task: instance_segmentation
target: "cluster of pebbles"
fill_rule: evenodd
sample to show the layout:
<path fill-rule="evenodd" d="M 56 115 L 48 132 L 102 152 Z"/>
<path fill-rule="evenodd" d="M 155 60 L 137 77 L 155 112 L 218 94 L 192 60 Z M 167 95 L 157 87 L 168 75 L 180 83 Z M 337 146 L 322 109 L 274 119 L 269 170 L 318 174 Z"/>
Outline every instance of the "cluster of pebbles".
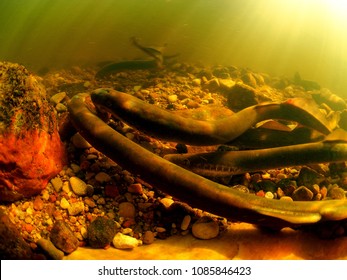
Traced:
<path fill-rule="evenodd" d="M 276 78 L 234 67 L 217 67 L 209 68 L 177 63 L 161 71 L 151 70 L 125 71 L 109 75 L 108 79 L 94 80 L 95 70 L 76 67 L 71 69 L 50 73 L 43 77 L 43 82 L 51 96 L 51 101 L 61 122 L 61 135 L 66 144 L 69 156 L 69 164 L 47 186 L 38 196 L 1 206 L 34 251 L 44 251 L 48 258 L 59 259 L 75 250 L 80 246 L 89 246 L 93 248 L 107 248 L 111 246 L 121 249 L 128 249 L 153 243 L 157 239 L 164 239 L 172 235 L 183 235 L 190 234 L 200 239 L 211 239 L 217 237 L 230 225 L 230 221 L 191 207 L 160 191 L 140 179 L 136 174 L 132 174 L 96 150 L 68 125 L 67 110 L 66 103 L 74 94 L 104 87 L 127 92 L 160 107 L 181 112 L 187 115 L 206 119 L 219 117 L 228 111 L 221 108 L 226 105 L 236 110 L 264 101 L 275 100 L 284 100 L 290 97 L 306 97 L 318 91 L 314 83 L 306 85 L 314 88 L 306 88 L 286 78 Z M 271 199 L 305 201 L 329 199 L 345 199 L 347 187 L 347 163 L 336 163 L 311 166 L 300 166 L 233 176 L 225 183 L 234 189 Z M 119 121 L 115 120 L 110 124 L 122 134 L 156 154 L 161 155 L 185 151 L 204 151 L 216 149 L 218 147 L 191 147 L 175 143 L 163 142 L 145 135 Z M 347 231 L 347 224 L 325 235 L 345 235 Z M 209 106 L 218 110 L 199 110 Z M 333 106 L 326 105 L 330 110 L 334 110 Z M 337 103 L 341 104 L 340 98 Z"/>

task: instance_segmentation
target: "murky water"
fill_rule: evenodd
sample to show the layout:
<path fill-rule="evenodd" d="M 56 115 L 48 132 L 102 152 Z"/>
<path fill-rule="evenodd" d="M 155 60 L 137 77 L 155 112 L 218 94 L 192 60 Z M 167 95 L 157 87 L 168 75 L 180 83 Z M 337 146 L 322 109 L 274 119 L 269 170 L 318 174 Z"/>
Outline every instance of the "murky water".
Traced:
<path fill-rule="evenodd" d="M 313 80 L 330 89 L 341 96 L 347 96 L 347 81 L 345 77 L 347 70 L 347 40 L 345 34 L 347 23 L 347 3 L 342 0 L 236 0 L 101 0 L 55 0 L 1 0 L 0 5 L 0 59 L 22 63 L 31 69 L 63 67 L 73 64 L 86 64 L 109 60 L 141 57 L 143 54 L 131 46 L 128 39 L 132 36 L 138 37 L 147 45 L 166 45 L 166 54 L 180 53 L 180 60 L 208 64 L 236 65 L 271 74 L 292 76 L 297 70 L 304 79 Z"/>

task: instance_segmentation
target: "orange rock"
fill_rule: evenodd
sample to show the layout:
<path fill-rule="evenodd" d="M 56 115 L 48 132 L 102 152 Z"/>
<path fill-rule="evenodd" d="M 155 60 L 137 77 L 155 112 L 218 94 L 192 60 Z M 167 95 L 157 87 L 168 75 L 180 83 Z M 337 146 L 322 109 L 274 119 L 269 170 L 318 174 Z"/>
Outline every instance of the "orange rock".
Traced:
<path fill-rule="evenodd" d="M 5 62 L 0 62 L 0 180 L 0 201 L 12 201 L 38 194 L 45 188 L 49 180 L 58 174 L 66 163 L 66 152 L 63 143 L 61 142 L 54 112 L 47 99 L 45 90 L 41 84 L 21 65 Z"/>

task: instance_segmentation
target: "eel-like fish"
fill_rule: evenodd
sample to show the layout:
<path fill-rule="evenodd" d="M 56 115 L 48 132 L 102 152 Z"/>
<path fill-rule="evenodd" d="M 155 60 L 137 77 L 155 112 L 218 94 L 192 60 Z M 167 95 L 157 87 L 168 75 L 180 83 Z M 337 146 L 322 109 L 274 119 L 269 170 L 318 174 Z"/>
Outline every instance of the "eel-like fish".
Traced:
<path fill-rule="evenodd" d="M 207 145 L 224 144 L 233 140 L 242 134 L 258 122 L 269 119 L 284 119 L 298 122 L 303 125 L 314 129 L 324 134 L 329 134 L 331 131 L 331 125 L 325 117 L 319 110 L 314 102 L 301 99 L 291 99 L 283 103 L 266 103 L 248 107 L 228 117 L 214 121 L 209 121 L 195 120 L 181 116 L 147 103 L 135 97 L 128 94 L 110 89 L 99 89 L 92 92 L 91 97 L 94 103 L 99 107 L 107 111 L 132 126 L 152 136 L 165 140 L 178 142 L 195 145 Z"/>
<path fill-rule="evenodd" d="M 336 131 L 341 137 L 334 137 L 334 135 L 329 136 L 323 141 L 313 143 L 293 145 L 281 147 L 254 150 L 234 151 L 220 151 L 209 153 L 185 154 L 186 155 L 178 154 L 166 155 L 164 158 L 193 172 L 205 176 L 210 176 L 218 174 L 218 176 L 225 176 L 250 172 L 293 166 L 344 161 L 347 161 L 347 137 L 345 132 Z"/>
<path fill-rule="evenodd" d="M 231 189 L 225 186 L 211 181 L 172 163 L 152 153 L 131 141 L 114 130 L 91 111 L 87 105 L 90 96 L 86 94 L 78 94 L 71 99 L 68 106 L 72 122 L 81 135 L 97 149 L 129 171 L 140 176 L 150 184 L 190 205 L 229 219 L 237 220 L 279 229 L 286 226 L 294 227 L 304 224 L 311 224 L 329 220 L 342 220 L 347 218 L 347 200 L 334 200 L 307 202 L 288 202 L 263 198 Z M 132 110 L 133 102 L 125 102 L 126 107 Z M 341 149 L 347 149 L 346 145 L 337 147 Z M 133 114 L 129 114 L 130 119 Z"/>
<path fill-rule="evenodd" d="M 143 46 L 135 37 L 130 38 L 130 40 L 133 45 L 137 48 L 142 51 L 153 59 L 149 60 L 129 60 L 111 63 L 106 65 L 97 72 L 95 76 L 97 78 L 103 78 L 112 74 L 127 70 L 136 70 L 157 69 L 161 69 L 167 61 L 178 56 L 178 54 L 171 55 L 167 56 L 164 56 L 160 48 L 150 47 Z"/>
<path fill-rule="evenodd" d="M 127 71 L 132 70 L 138 70 L 153 69 L 157 67 L 157 62 L 154 60 L 131 60 L 127 61 L 122 61 L 114 63 L 108 64 L 100 69 L 96 74 L 95 77 L 98 78 L 102 78 L 108 76 L 113 73 L 121 72 L 127 70 Z"/>

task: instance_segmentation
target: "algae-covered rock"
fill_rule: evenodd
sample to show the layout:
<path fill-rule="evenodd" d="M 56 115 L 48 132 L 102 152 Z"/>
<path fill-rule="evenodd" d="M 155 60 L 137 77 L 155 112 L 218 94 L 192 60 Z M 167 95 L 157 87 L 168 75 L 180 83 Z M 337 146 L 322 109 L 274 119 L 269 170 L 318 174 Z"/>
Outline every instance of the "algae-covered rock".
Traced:
<path fill-rule="evenodd" d="M 54 225 L 51 231 L 50 238 L 55 247 L 56 247 L 64 252 L 68 254 L 71 253 L 77 249 L 79 245 L 79 241 L 71 229 L 68 225 L 68 224 L 63 221 L 59 220 Z"/>
<path fill-rule="evenodd" d="M 36 77 L 22 66 L 17 64 L 6 62 L 0 62 L 0 201 L 12 201 L 38 194 L 45 188 L 49 180 L 55 176 L 62 168 L 66 161 L 65 149 L 60 139 L 54 112 L 47 99 L 45 90 Z"/>
<path fill-rule="evenodd" d="M 115 223 L 111 220 L 104 217 L 98 217 L 89 225 L 88 230 L 88 239 L 89 245 L 93 248 L 103 248 L 109 245 L 112 241 L 112 240 L 116 233 Z"/>

